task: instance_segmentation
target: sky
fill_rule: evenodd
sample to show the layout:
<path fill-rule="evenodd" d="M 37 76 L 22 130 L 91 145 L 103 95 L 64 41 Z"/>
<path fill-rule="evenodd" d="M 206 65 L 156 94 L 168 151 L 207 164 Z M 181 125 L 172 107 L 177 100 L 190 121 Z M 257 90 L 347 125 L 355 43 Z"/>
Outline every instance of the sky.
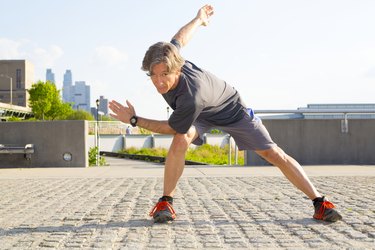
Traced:
<path fill-rule="evenodd" d="M 216 9 L 208 27 L 200 27 L 188 45 L 180 51 L 184 58 L 213 73 L 237 89 L 248 106 L 254 109 L 295 109 L 311 103 L 375 103 L 375 1 L 371 0 L 217 0 L 206 1 L 192 0 L 161 0 L 157 1 L 145 0 L 32 0 L 0 0 L 1 11 L 0 20 L 0 59 L 26 59 L 35 65 L 35 81 L 45 81 L 46 68 L 51 68 L 55 75 L 57 88 L 62 89 L 63 75 L 68 68 L 72 71 L 74 81 L 84 81 L 91 86 L 91 106 L 100 95 L 123 103 L 128 100 L 133 104 L 139 116 L 161 120 L 167 118 L 167 105 L 153 86 L 151 81 L 140 68 L 144 54 L 151 44 L 161 41 L 169 41 L 180 28 L 194 18 L 199 8 L 208 3 Z"/>

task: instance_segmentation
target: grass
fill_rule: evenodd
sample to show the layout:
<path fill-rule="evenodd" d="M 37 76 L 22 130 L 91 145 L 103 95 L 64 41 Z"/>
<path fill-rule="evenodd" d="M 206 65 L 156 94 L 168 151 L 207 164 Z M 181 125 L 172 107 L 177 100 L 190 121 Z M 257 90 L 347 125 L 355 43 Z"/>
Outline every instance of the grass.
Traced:
<path fill-rule="evenodd" d="M 204 145 L 197 147 L 194 149 L 191 148 L 187 151 L 185 159 L 191 161 L 200 162 L 215 165 L 223 165 L 228 164 L 228 157 L 229 149 L 228 145 L 223 148 L 214 145 L 204 144 Z M 168 150 L 164 148 L 141 148 L 139 149 L 132 147 L 121 151 L 120 153 L 134 154 L 145 155 L 167 157 Z M 239 150 L 238 155 L 238 165 L 244 165 L 244 152 Z M 235 162 L 234 155 L 234 150 L 232 150 L 232 164 L 236 163 Z"/>

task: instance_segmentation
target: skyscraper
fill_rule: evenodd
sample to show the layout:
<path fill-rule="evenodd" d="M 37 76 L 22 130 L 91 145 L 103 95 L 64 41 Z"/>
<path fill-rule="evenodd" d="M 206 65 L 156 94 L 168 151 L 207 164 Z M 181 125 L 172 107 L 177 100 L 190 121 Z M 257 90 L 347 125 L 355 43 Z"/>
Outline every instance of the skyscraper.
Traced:
<path fill-rule="evenodd" d="M 52 69 L 47 69 L 46 72 L 46 81 L 48 81 L 54 84 L 56 84 L 55 81 L 55 75 L 52 71 Z"/>
<path fill-rule="evenodd" d="M 66 70 L 63 81 L 63 102 L 67 102 L 72 104 L 73 109 L 80 110 L 84 110 L 88 112 L 90 112 L 90 87 L 88 84 L 87 86 L 85 81 L 75 81 L 75 83 L 73 86 L 73 79 L 71 70 Z"/>
<path fill-rule="evenodd" d="M 74 92 L 72 103 L 73 101 L 73 109 L 80 110 L 84 110 L 88 112 L 90 112 L 90 86 L 86 85 L 85 81 L 76 81 L 74 86 L 73 87 L 73 94 Z"/>
<path fill-rule="evenodd" d="M 66 102 L 73 102 L 73 85 L 72 74 L 71 70 L 66 70 L 65 75 L 64 73 L 63 84 L 63 101 Z"/>

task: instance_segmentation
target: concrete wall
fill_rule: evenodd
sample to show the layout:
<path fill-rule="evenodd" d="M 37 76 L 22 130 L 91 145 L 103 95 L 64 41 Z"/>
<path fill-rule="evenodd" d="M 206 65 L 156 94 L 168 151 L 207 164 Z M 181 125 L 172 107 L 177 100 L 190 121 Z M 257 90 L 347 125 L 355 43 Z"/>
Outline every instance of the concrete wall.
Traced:
<path fill-rule="evenodd" d="M 124 140 L 125 135 L 100 135 L 99 143 L 100 151 L 114 152 L 118 152 L 118 151 L 123 149 L 124 147 Z M 95 146 L 95 135 L 88 135 L 87 139 L 88 141 L 88 148 L 96 147 Z"/>
<path fill-rule="evenodd" d="M 35 150 L 29 161 L 24 158 L 23 154 L 0 154 L 0 167 L 88 167 L 88 152 L 87 141 L 88 127 L 86 121 L 45 121 L 43 122 L 0 122 L 0 144 L 22 146 L 29 144 L 34 144 Z M 72 157 L 71 161 L 66 161 L 62 158 L 64 153 L 71 153 Z"/>
<path fill-rule="evenodd" d="M 265 125 L 274 141 L 288 154 L 297 160 L 301 165 L 338 164 L 375 164 L 375 120 L 348 120 L 348 126 L 349 130 L 348 133 L 342 133 L 341 124 L 342 120 L 317 120 L 263 120 L 263 124 Z M 245 165 L 270 165 L 252 151 L 246 151 L 246 161 Z"/>

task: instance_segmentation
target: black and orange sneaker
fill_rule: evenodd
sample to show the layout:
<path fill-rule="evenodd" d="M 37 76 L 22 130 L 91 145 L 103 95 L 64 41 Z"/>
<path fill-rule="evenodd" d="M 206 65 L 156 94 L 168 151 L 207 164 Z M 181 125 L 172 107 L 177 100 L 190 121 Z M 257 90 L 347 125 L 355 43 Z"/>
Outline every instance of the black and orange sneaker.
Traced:
<path fill-rule="evenodd" d="M 150 212 L 149 215 L 154 218 L 154 222 L 157 223 L 164 223 L 169 221 L 173 221 L 176 217 L 176 214 L 172 206 L 172 204 L 162 197 L 163 198 L 160 198 L 158 202 Z"/>
<path fill-rule="evenodd" d="M 329 222 L 335 222 L 342 219 L 342 217 L 339 213 L 335 208 L 334 204 L 329 201 L 323 196 L 323 197 L 318 198 L 314 199 L 314 204 L 315 212 L 313 216 L 314 219 L 321 220 Z"/>

